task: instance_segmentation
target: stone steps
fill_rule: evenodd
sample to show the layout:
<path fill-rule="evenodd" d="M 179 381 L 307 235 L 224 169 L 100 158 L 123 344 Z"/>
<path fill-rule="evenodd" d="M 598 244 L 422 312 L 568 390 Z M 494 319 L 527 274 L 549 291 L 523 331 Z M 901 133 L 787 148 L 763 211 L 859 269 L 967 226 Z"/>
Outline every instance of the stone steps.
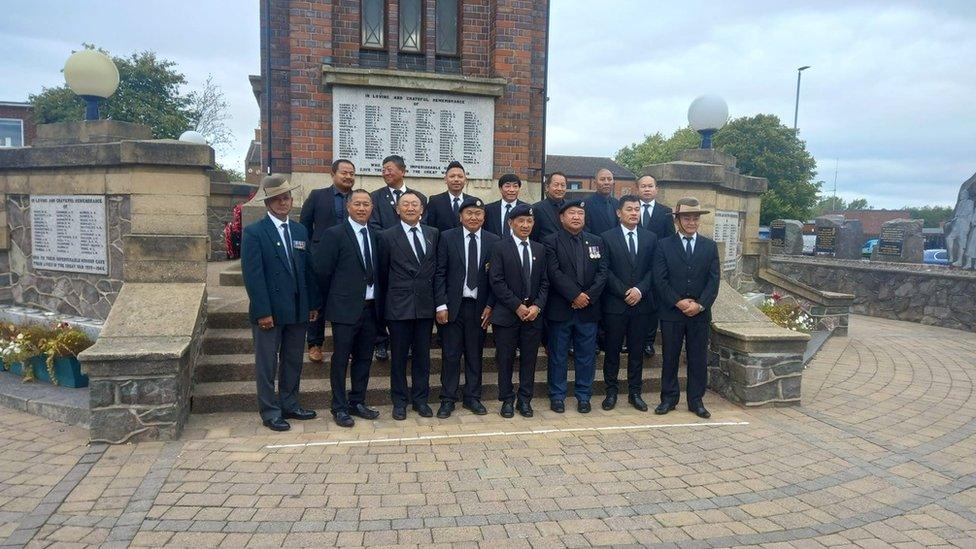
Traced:
<path fill-rule="evenodd" d="M 258 410 L 254 381 L 224 381 L 195 384 L 192 411 L 196 413 L 237 412 L 243 411 L 254 412 Z M 331 398 L 331 387 L 328 379 L 303 377 L 301 385 L 302 406 L 323 412 L 329 409 Z M 390 377 L 386 375 L 372 375 L 369 381 L 366 398 L 368 406 L 390 405 Z M 643 395 L 649 404 L 655 405 L 660 387 L 660 369 L 645 369 Z M 498 394 L 497 376 L 492 373 L 486 373 L 483 378 L 483 400 L 492 412 L 498 412 L 497 398 Z M 544 371 L 537 371 L 534 389 L 534 400 L 538 406 L 547 405 L 547 385 Z M 439 397 L 441 385 L 439 375 L 431 375 L 429 402 L 436 407 Z M 593 386 L 593 403 L 598 407 L 605 389 L 599 370 Z M 574 373 L 571 369 L 568 375 L 569 397 L 572 397 Z M 621 386 L 623 397 L 617 405 L 626 405 L 626 381 Z M 682 370 L 679 380 L 683 391 L 686 380 Z M 516 373 L 513 380 L 517 384 L 518 377 Z M 570 401 L 570 407 L 576 404 Z"/>
<path fill-rule="evenodd" d="M 237 329 L 227 328 L 208 328 L 203 345 L 203 353 L 208 354 L 253 354 L 254 350 L 252 332 L 250 328 Z M 330 326 L 325 328 L 325 338 L 322 349 L 328 354 L 333 350 L 333 343 Z M 440 345 L 436 336 L 436 330 L 432 330 L 431 349 L 439 349 Z M 494 348 L 493 334 L 489 331 L 486 337 L 486 348 Z"/>

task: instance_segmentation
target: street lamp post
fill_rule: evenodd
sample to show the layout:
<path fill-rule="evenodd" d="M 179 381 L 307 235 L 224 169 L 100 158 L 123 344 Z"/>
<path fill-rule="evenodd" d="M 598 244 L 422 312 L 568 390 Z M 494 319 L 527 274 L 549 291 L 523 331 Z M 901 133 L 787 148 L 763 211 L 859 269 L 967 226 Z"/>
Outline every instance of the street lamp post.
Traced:
<path fill-rule="evenodd" d="M 802 66 L 797 69 L 797 75 L 796 96 L 795 105 L 794 120 L 794 124 L 793 129 L 797 130 L 798 111 L 799 97 L 800 91 L 801 77 L 802 71 L 811 68 L 810 66 Z"/>
<path fill-rule="evenodd" d="M 688 111 L 688 119 L 690 126 L 702 136 L 700 149 L 710 149 L 712 145 L 711 140 L 713 134 L 719 129 L 724 126 L 728 119 L 728 107 L 724 99 L 716 95 L 704 95 L 695 99 L 691 104 Z"/>
<path fill-rule="evenodd" d="M 99 106 L 100 102 L 112 95 L 118 87 L 120 79 L 118 70 L 113 61 L 107 56 L 95 50 L 84 50 L 73 53 L 67 60 L 64 67 L 64 79 L 71 90 L 86 101 L 86 120 L 97 120 L 99 116 Z"/>

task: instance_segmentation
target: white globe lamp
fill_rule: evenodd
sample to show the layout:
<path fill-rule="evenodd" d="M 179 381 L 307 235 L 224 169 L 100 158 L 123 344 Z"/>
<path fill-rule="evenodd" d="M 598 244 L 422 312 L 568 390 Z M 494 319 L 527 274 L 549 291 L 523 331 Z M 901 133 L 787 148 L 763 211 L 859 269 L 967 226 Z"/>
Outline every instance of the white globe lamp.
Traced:
<path fill-rule="evenodd" d="M 99 106 L 100 102 L 114 93 L 118 87 L 120 80 L 119 72 L 112 59 L 100 52 L 93 50 L 84 50 L 73 53 L 67 60 L 63 70 L 65 80 L 69 88 L 86 101 L 86 120 L 97 120 L 99 116 Z"/>
<path fill-rule="evenodd" d="M 194 130 L 187 130 L 182 133 L 179 137 L 179 141 L 181 141 L 195 144 L 208 145 L 206 138 L 200 133 Z"/>
<path fill-rule="evenodd" d="M 690 126 L 702 135 L 701 149 L 711 149 L 711 137 L 715 132 L 726 124 L 729 116 L 727 103 L 722 98 L 716 95 L 704 95 L 695 99 L 691 104 L 688 111 L 688 119 Z"/>

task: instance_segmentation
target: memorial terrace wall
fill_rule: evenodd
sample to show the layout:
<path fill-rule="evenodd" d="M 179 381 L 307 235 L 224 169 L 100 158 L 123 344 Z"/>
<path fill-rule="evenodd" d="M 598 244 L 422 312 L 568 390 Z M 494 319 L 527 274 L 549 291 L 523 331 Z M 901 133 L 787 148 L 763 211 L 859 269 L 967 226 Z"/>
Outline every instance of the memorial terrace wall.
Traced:
<path fill-rule="evenodd" d="M 768 258 L 769 269 L 821 290 L 854 294 L 853 313 L 971 331 L 976 329 L 976 272 L 940 266 L 839 259 L 775 255 Z"/>

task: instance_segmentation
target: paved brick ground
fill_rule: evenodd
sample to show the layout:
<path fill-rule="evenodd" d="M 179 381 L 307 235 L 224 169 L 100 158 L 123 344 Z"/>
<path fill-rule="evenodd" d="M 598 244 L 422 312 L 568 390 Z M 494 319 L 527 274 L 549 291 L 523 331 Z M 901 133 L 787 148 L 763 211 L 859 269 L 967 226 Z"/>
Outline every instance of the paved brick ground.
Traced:
<path fill-rule="evenodd" d="M 737 409 L 711 394 L 705 399 L 714 417 L 705 422 L 680 409 L 662 418 L 623 406 L 612 412 L 554 414 L 539 407 L 533 420 L 473 416 L 464 412 L 446 421 L 416 418 L 394 423 L 386 406 L 379 422 L 360 421 L 354 430 L 341 430 L 325 419 L 299 423 L 287 434 L 271 434 L 249 415 L 194 416 L 183 441 L 115 447 L 85 447 L 83 431 L 12 411 L 0 410 L 0 544 L 33 546 L 279 546 L 488 544 L 499 546 L 678 545 L 685 547 L 763 546 L 802 547 L 976 546 L 976 334 L 856 316 L 849 337 L 830 340 L 804 375 L 804 407 L 756 410 Z"/>

